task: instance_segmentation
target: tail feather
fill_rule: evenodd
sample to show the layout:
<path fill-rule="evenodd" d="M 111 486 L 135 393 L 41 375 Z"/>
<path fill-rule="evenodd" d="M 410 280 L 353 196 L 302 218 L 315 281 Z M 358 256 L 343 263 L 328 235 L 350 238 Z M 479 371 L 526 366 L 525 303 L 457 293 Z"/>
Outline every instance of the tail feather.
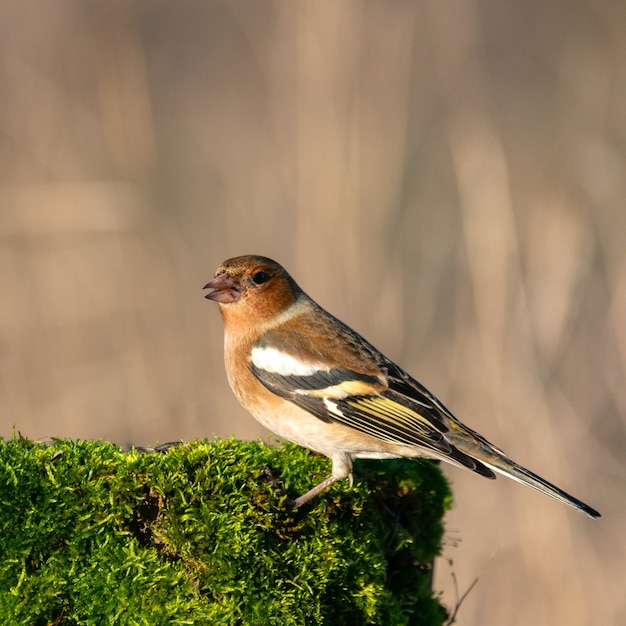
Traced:
<path fill-rule="evenodd" d="M 572 496 L 565 491 L 507 457 L 505 453 L 476 432 L 455 420 L 451 424 L 453 429 L 445 434 L 446 440 L 455 448 L 484 466 L 538 491 L 554 499 L 582 512 L 593 518 L 597 518 L 601 516 L 599 512 L 580 500 Z"/>
<path fill-rule="evenodd" d="M 507 476 L 571 507 L 581 511 L 593 518 L 597 518 L 601 516 L 599 512 L 580 500 L 572 496 L 563 490 L 524 467 L 516 463 L 503 455 L 490 455 L 489 460 L 481 458 L 481 462 L 500 474 Z"/>

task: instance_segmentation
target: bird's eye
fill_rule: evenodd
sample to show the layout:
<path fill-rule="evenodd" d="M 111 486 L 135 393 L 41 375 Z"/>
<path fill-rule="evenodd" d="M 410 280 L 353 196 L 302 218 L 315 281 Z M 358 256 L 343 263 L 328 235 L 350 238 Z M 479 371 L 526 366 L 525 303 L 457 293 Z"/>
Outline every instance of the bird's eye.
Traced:
<path fill-rule="evenodd" d="M 262 284 L 268 281 L 270 277 L 269 275 L 262 271 L 259 271 L 254 274 L 252 278 L 253 282 L 258 285 Z"/>

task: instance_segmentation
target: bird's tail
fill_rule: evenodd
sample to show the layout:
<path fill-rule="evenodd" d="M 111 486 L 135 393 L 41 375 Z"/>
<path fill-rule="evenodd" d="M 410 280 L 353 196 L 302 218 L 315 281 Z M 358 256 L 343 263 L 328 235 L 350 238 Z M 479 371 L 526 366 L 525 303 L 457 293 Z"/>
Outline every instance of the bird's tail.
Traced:
<path fill-rule="evenodd" d="M 601 516 L 599 512 L 580 500 L 572 496 L 563 490 L 524 467 L 511 460 L 500 450 L 481 436 L 470 429 L 459 424 L 455 433 L 448 433 L 446 437 L 453 446 L 479 463 L 501 474 L 530 487 L 554 499 L 583 512 L 594 519 Z"/>
<path fill-rule="evenodd" d="M 504 455 L 496 454 L 490 454 L 488 458 L 480 458 L 480 461 L 495 471 L 521 483 L 527 485 L 548 496 L 567 505 L 583 512 L 593 518 L 600 517 L 600 513 L 585 503 L 569 494 L 563 490 L 524 467 L 516 463 Z"/>

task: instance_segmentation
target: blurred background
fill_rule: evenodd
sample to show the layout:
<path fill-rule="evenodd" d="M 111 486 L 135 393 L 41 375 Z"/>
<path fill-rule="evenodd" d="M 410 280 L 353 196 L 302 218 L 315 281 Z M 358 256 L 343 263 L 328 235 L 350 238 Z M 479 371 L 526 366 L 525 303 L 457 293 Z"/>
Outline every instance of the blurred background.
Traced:
<path fill-rule="evenodd" d="M 626 610 L 626 544 L 624 537 L 626 456 L 626 4 L 609 0 L 501 2 L 377 1 L 63 1 L 44 3 L 3 0 L 0 8 L 0 436 L 96 438 L 143 445 L 212 435 L 267 439 L 268 433 L 241 409 L 228 388 L 222 360 L 222 326 L 216 305 L 203 299 L 202 287 L 223 259 L 245 253 L 265 254 L 281 262 L 316 300 L 359 331 L 436 393 L 460 418 L 523 463 L 599 509 L 604 517 L 595 522 L 505 478 L 492 483 L 453 468 L 444 470 L 453 482 L 456 504 L 448 516 L 445 551 L 437 566 L 435 586 L 448 606 L 480 575 L 457 617 L 461 625 L 544 624 L 556 625 L 621 624 Z"/>

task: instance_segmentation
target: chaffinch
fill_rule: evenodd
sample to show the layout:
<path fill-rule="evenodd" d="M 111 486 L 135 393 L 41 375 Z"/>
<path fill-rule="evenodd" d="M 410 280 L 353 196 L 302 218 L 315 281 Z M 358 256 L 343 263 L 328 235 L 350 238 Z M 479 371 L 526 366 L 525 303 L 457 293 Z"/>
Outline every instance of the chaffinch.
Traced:
<path fill-rule="evenodd" d="M 332 461 L 332 475 L 290 503 L 296 509 L 338 480 L 348 477 L 352 483 L 352 463 L 355 458 L 423 457 L 442 460 L 493 479 L 497 471 L 593 517 L 601 516 L 597 511 L 512 460 L 478 433 L 465 426 L 429 391 L 357 333 L 322 308 L 304 292 L 281 265 L 263 256 L 240 256 L 226 261 L 219 266 L 214 277 L 204 288 L 213 290 L 205 297 L 218 303 L 225 328 L 225 362 L 229 383 L 240 402 L 260 423 L 281 437 L 328 456 Z"/>

